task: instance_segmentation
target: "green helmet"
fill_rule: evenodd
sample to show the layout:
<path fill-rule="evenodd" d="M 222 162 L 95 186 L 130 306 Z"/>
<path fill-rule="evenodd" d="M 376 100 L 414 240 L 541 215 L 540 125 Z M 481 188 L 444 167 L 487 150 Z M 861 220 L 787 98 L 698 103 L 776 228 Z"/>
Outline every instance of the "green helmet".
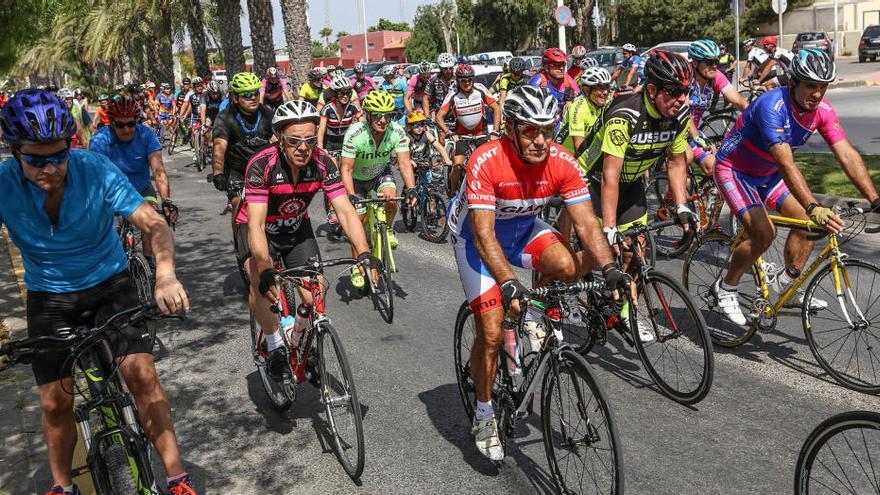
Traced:
<path fill-rule="evenodd" d="M 235 74 L 229 83 L 229 87 L 232 92 L 236 94 L 241 94 L 250 91 L 258 91 L 261 87 L 261 81 L 256 75 L 251 72 L 241 72 Z"/>
<path fill-rule="evenodd" d="M 362 107 L 366 112 L 375 113 L 385 113 L 394 111 L 396 107 L 393 99 L 387 92 L 379 90 L 371 90 L 365 97 L 362 103 Z"/>

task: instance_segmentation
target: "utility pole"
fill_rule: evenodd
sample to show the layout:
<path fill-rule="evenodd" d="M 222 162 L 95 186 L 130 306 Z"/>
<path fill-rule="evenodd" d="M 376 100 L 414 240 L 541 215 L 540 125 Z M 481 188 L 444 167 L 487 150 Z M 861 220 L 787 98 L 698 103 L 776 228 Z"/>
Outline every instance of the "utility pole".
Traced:
<path fill-rule="evenodd" d="M 324 27 L 329 28 L 330 26 L 330 0 L 324 0 Z"/>
<path fill-rule="evenodd" d="M 405 23 L 405 0 L 400 0 L 400 17 L 399 22 L 403 23 L 404 21 Z"/>

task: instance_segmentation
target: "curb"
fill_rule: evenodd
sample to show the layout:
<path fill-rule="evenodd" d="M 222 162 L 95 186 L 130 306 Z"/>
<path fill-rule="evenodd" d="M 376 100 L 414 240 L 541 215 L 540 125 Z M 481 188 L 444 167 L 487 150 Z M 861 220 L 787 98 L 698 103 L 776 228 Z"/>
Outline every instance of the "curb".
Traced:
<path fill-rule="evenodd" d="M 880 85 L 880 82 L 875 81 L 871 80 L 851 80 L 849 81 L 844 81 L 836 83 L 829 85 L 829 89 L 842 88 L 856 87 L 871 86 L 876 86 Z"/>

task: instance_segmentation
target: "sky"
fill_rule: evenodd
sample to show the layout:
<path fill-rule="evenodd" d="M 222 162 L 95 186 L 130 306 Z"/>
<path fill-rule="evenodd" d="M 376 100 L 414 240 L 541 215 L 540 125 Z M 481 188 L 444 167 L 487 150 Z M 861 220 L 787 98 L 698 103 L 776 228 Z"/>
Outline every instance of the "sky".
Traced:
<path fill-rule="evenodd" d="M 330 16 L 330 27 L 334 32 L 343 31 L 353 34 L 359 32 L 357 0 L 328 0 Z M 364 0 L 366 5 L 366 23 L 368 27 L 375 24 L 381 16 L 396 22 L 400 22 L 400 0 Z M 325 0 L 310 0 L 309 17 L 312 39 L 319 39 L 318 33 L 325 25 L 325 19 L 324 10 Z M 279 0 L 271 0 L 273 5 L 274 23 L 273 35 L 276 48 L 284 46 L 284 29 Z M 437 3 L 437 0 L 404 0 L 404 20 L 411 25 L 418 6 L 428 4 Z M 241 0 L 243 15 L 241 19 L 243 41 L 246 46 L 250 46 L 250 35 L 249 22 L 247 18 L 247 0 Z"/>

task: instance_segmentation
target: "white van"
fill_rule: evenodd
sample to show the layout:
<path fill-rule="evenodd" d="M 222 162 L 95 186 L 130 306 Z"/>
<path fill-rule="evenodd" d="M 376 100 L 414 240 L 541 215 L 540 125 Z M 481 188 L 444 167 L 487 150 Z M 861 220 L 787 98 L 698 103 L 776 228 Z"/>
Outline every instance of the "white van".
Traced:
<path fill-rule="evenodd" d="M 495 65 L 502 66 L 514 56 L 511 51 L 493 51 L 491 52 L 486 52 L 474 54 L 469 56 L 470 63 L 478 63 L 486 60 L 491 65 Z"/>

